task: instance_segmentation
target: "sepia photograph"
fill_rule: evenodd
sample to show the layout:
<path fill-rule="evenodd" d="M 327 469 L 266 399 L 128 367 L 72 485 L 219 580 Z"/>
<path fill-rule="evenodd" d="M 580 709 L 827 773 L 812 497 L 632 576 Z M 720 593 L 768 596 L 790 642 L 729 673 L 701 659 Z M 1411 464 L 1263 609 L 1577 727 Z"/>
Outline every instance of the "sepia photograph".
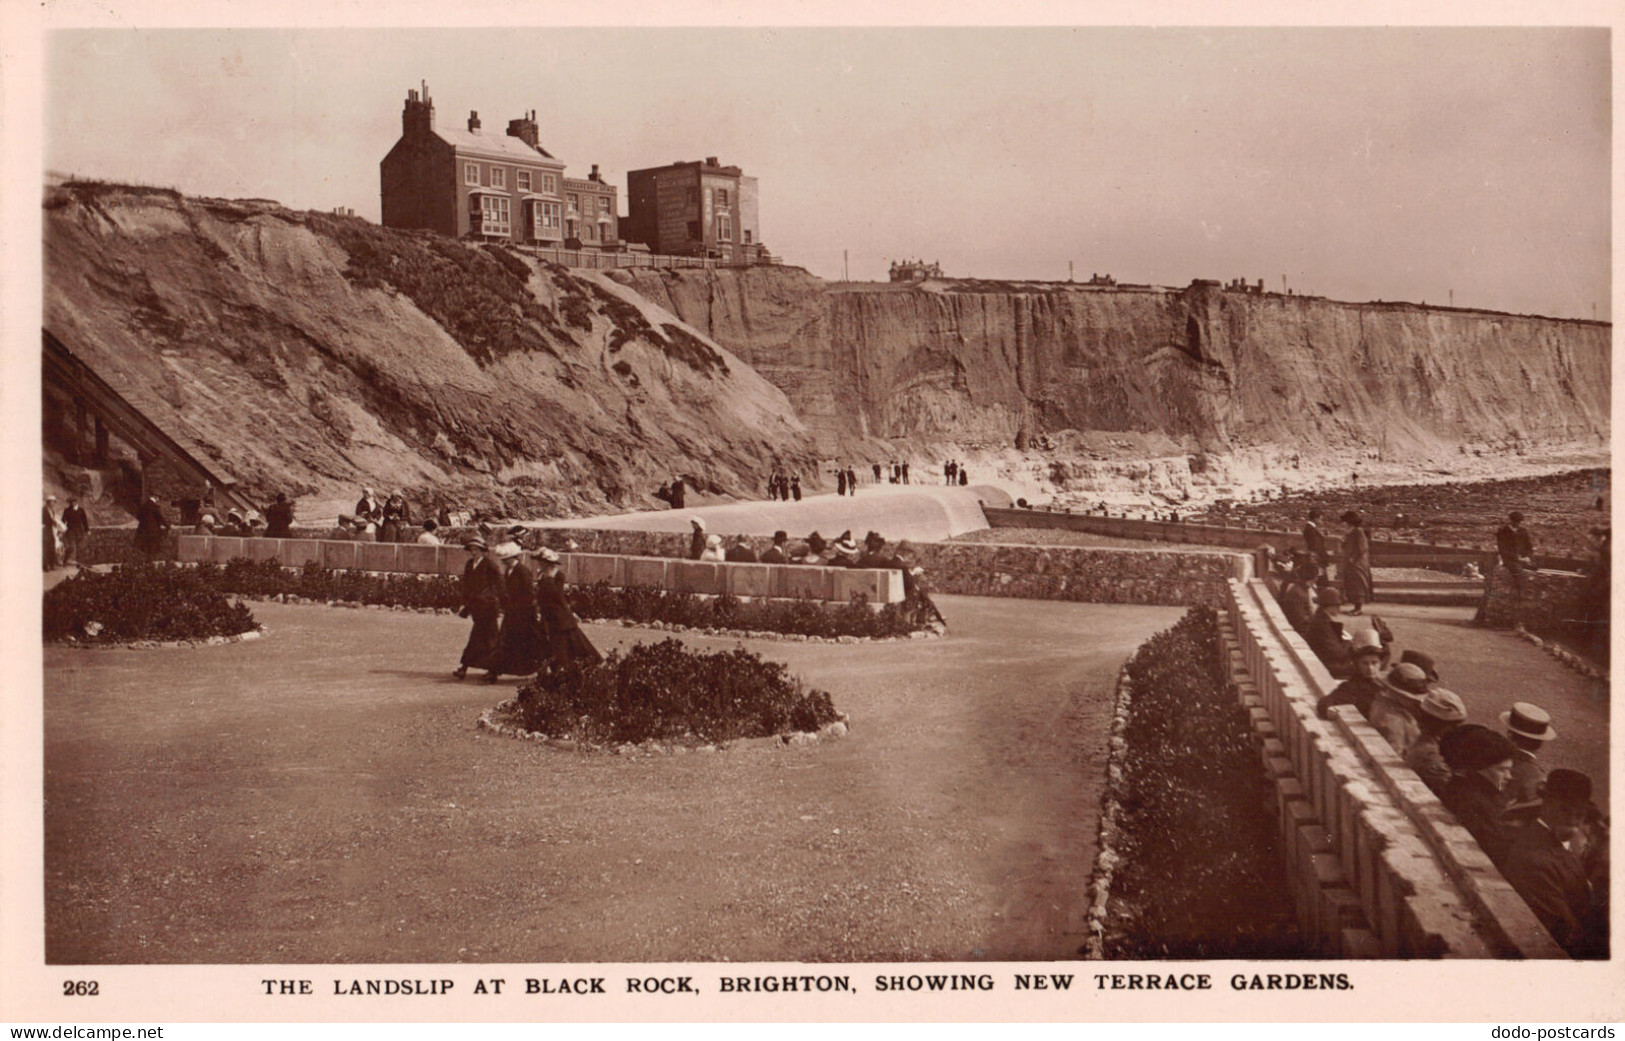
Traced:
<path fill-rule="evenodd" d="M 1475 1020 L 1488 1011 L 1440 1005 L 1413 970 L 1564 982 L 1578 1021 L 1625 1016 L 1609 964 L 1613 34 L 1603 18 L 1549 25 L 849 24 L 546 24 L 533 13 L 440 26 L 124 21 L 75 11 L 40 25 L 37 169 L 10 181 L 38 253 L 7 247 L 6 274 L 37 277 L 38 318 L 7 318 L 14 436 L 42 465 L 43 586 L 16 566 L 18 647 L 41 663 L 7 747 L 38 767 L 9 776 L 4 898 L 40 906 L 6 921 L 7 963 L 56 986 L 13 1007 L 184 1009 L 162 981 L 204 979 L 248 1019 L 306 1016 L 440 1019 L 438 1000 L 490 995 L 494 1018 L 693 1016 L 688 995 L 771 1018 L 841 1019 L 850 993 L 884 1019 L 947 1004 L 1023 1018 L 1200 1017 L 1250 995 L 1243 1019 L 1312 1014 L 1311 997 Z"/>

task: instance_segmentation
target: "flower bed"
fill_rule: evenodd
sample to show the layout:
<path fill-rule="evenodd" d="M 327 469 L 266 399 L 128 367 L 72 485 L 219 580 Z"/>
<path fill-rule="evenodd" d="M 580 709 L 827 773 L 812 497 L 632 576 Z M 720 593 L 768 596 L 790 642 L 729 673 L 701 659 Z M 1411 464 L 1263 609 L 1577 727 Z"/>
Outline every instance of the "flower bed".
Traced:
<path fill-rule="evenodd" d="M 1105 940 L 1105 956 L 1117 959 L 1302 957 L 1305 951 L 1299 938 L 1274 824 L 1265 808 L 1265 780 L 1248 735 L 1248 722 L 1220 670 L 1214 649 L 1219 636 L 1213 610 L 1195 607 L 1177 625 L 1146 642 L 1126 666 L 1134 696 L 1123 731 L 1121 784 L 1113 785 L 1118 797 L 1117 854 Z"/>
<path fill-rule="evenodd" d="M 100 646 L 136 642 L 216 641 L 260 630 L 250 610 L 240 602 L 232 601 L 194 569 L 164 564 L 121 565 L 108 572 L 84 571 L 47 591 L 43 607 L 45 640 Z"/>
<path fill-rule="evenodd" d="M 913 600 L 872 609 L 859 598 L 841 606 L 810 599 L 745 601 L 729 595 L 711 597 L 639 586 L 616 588 L 601 583 L 567 589 L 572 609 L 580 619 L 617 620 L 691 630 L 757 634 L 766 633 L 833 639 L 844 638 L 884 639 L 905 638 L 917 633 L 940 631 L 933 609 Z M 193 569 L 201 586 L 236 595 L 309 599 L 324 602 L 355 602 L 392 607 L 455 610 L 461 606 L 460 579 L 449 576 L 376 575 L 355 570 L 334 571 L 313 563 L 298 569 L 284 568 L 274 561 L 253 562 L 238 557 L 222 565 L 201 562 Z"/>
<path fill-rule="evenodd" d="M 808 689 L 780 664 L 743 649 L 710 652 L 694 651 L 672 638 L 657 643 L 613 651 L 599 664 L 578 664 L 541 674 L 520 688 L 515 701 L 503 705 L 487 725 L 511 725 L 524 733 L 571 741 L 579 745 L 620 746 L 660 741 L 703 747 L 744 739 L 815 733 L 843 721 L 826 692 Z"/>

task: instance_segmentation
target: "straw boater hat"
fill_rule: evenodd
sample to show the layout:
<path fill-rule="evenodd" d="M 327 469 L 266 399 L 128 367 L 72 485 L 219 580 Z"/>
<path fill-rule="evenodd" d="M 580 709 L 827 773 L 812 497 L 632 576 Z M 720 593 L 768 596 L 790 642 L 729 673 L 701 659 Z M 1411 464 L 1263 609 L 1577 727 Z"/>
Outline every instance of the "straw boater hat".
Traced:
<path fill-rule="evenodd" d="M 1530 703 L 1521 702 L 1514 704 L 1510 710 L 1500 714 L 1500 719 L 1510 733 L 1532 740 L 1544 742 L 1556 738 L 1557 731 L 1552 727 L 1549 714 L 1544 710 Z"/>
<path fill-rule="evenodd" d="M 479 537 L 473 537 L 464 542 L 463 546 L 464 550 L 483 552 L 488 549 L 488 545 L 484 539 Z"/>
<path fill-rule="evenodd" d="M 519 557 L 522 552 L 519 546 L 511 542 L 505 542 L 496 547 L 495 554 L 500 560 L 506 560 Z"/>

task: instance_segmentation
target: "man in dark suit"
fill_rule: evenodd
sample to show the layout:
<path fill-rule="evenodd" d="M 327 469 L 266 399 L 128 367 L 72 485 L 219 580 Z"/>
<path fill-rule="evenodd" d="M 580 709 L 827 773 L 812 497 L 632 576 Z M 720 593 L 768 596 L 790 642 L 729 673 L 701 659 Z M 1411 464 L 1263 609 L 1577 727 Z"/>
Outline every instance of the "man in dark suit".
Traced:
<path fill-rule="evenodd" d="M 80 547 L 89 534 L 90 524 L 87 512 L 76 497 L 70 497 L 61 519 L 64 526 L 62 564 L 77 564 Z"/>
<path fill-rule="evenodd" d="M 1533 554 L 1532 541 L 1528 530 L 1522 526 L 1523 516 L 1520 511 L 1512 511 L 1509 515 L 1507 524 L 1496 531 L 1496 542 L 1500 561 L 1510 574 L 1515 591 L 1521 598 L 1525 589 L 1525 572 L 1533 566 Z"/>
<path fill-rule="evenodd" d="M 725 554 L 725 561 L 730 562 L 753 563 L 758 562 L 758 555 L 750 548 L 745 535 L 736 535 Z"/>
<path fill-rule="evenodd" d="M 771 564 L 784 564 L 788 562 L 786 551 L 786 546 L 788 538 L 787 532 L 783 530 L 774 532 L 772 545 L 760 555 L 759 562 Z"/>
<path fill-rule="evenodd" d="M 153 560 L 162 549 L 164 532 L 170 527 L 164 516 L 161 505 L 155 496 L 149 496 L 137 509 L 137 527 L 134 539 L 136 549 L 149 561 Z"/>
<path fill-rule="evenodd" d="M 276 492 L 275 500 L 265 511 L 267 524 L 265 536 L 269 538 L 288 538 L 294 517 L 294 505 L 288 501 L 285 492 Z"/>
<path fill-rule="evenodd" d="M 1329 560 L 1326 540 L 1318 525 L 1321 515 L 1319 509 L 1311 509 L 1308 514 L 1301 533 L 1304 541 L 1307 554 L 1323 573 L 1328 566 Z"/>
<path fill-rule="evenodd" d="M 1584 773 L 1558 768 L 1548 775 L 1540 790 L 1541 802 L 1538 817 L 1517 833 L 1501 866 L 1504 877 L 1520 894 L 1551 935 L 1570 954 L 1579 958 L 1608 958 L 1607 914 L 1592 882 L 1607 855 L 1604 832 L 1587 830 L 1590 823 L 1594 829 L 1601 816 L 1591 799 L 1592 783 Z"/>

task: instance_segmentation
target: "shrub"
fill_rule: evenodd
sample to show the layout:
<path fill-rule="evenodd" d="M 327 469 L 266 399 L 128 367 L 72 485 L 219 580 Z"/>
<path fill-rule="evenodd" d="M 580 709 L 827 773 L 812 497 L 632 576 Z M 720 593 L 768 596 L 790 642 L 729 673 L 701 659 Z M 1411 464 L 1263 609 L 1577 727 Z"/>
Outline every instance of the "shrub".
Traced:
<path fill-rule="evenodd" d="M 675 639 L 652 645 L 637 644 L 625 652 L 613 651 L 600 663 L 586 666 L 579 662 L 538 676 L 518 690 L 518 712 L 524 729 L 594 743 L 637 743 L 648 739 L 711 742 L 769 736 L 790 731 L 814 731 L 838 718 L 828 693 L 808 690 L 781 665 L 740 648 L 731 651 L 699 652 L 688 649 Z"/>
<path fill-rule="evenodd" d="M 1123 857 L 1111 891 L 1117 908 L 1109 954 L 1116 959 L 1302 957 L 1274 824 L 1265 808 L 1266 783 L 1250 740 L 1250 722 L 1231 692 L 1215 651 L 1219 639 L 1214 611 L 1195 607 L 1176 625 L 1145 643 L 1128 666 L 1133 688 L 1127 728 L 1119 854 Z"/>
<path fill-rule="evenodd" d="M 196 570 L 165 564 L 119 565 L 109 572 L 83 571 L 52 588 L 44 597 L 44 638 L 49 641 L 74 641 L 92 643 L 113 643 L 137 640 L 192 640 L 235 635 L 259 628 L 249 609 L 239 602 L 230 601 Z"/>

